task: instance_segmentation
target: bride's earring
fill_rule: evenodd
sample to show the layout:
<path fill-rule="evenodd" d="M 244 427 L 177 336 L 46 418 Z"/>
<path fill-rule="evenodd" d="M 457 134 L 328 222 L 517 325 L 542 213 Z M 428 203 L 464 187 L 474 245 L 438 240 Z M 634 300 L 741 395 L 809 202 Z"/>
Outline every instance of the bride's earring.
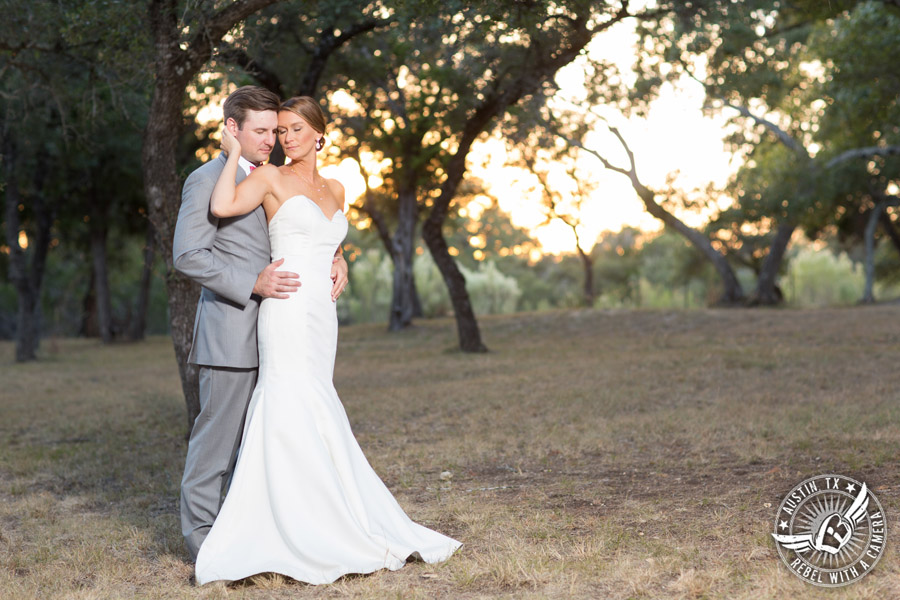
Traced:
<path fill-rule="evenodd" d="M 320 151 L 324 146 L 324 137 L 320 137 L 322 138 L 317 139 L 316 144 L 315 146 L 317 151 Z"/>

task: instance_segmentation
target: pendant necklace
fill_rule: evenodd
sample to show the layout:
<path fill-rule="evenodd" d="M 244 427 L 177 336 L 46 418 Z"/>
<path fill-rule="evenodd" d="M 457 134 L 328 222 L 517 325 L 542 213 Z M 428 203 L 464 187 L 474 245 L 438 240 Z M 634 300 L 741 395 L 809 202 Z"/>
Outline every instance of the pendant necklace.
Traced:
<path fill-rule="evenodd" d="M 308 185 L 312 192 L 317 194 L 320 200 L 324 199 L 323 193 L 326 187 L 324 178 L 322 178 L 322 183 L 318 186 L 315 185 L 302 176 L 294 169 L 293 165 L 290 165 L 290 170 L 307 185 Z M 315 172 L 313 177 L 315 178 Z"/>

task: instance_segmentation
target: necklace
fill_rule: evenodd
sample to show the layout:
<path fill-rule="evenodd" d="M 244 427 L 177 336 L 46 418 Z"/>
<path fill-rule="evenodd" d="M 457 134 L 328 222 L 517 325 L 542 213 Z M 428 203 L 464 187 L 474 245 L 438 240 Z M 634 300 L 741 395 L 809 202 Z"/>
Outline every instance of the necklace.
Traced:
<path fill-rule="evenodd" d="M 325 190 L 326 186 L 324 178 L 320 178 L 322 183 L 318 186 L 317 186 L 312 182 L 308 180 L 295 170 L 292 164 L 289 169 L 315 193 L 319 196 L 319 199 L 322 199 L 322 194 Z M 315 171 L 313 175 L 313 180 L 315 180 Z"/>

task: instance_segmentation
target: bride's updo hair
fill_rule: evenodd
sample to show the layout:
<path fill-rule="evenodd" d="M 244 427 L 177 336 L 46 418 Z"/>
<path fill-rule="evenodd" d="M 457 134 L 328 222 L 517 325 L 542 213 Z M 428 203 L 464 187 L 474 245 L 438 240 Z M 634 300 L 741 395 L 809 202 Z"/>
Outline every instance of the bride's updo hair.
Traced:
<path fill-rule="evenodd" d="M 279 111 L 289 111 L 295 113 L 306 121 L 315 130 L 323 136 L 316 141 L 316 150 L 321 150 L 324 145 L 324 135 L 326 124 L 326 118 L 321 108 L 316 100 L 308 96 L 295 96 L 283 102 L 280 107 Z"/>

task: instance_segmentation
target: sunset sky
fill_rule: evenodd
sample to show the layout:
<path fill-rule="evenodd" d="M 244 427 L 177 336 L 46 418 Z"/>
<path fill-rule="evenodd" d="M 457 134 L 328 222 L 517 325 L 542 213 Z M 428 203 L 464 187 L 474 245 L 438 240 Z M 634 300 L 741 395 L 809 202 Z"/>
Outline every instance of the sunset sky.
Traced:
<path fill-rule="evenodd" d="M 720 188 L 739 164 L 725 151 L 722 140 L 725 134 L 725 115 L 704 116 L 702 109 L 703 91 L 700 83 L 685 79 L 677 88 L 667 84 L 651 108 L 648 118 L 626 118 L 614 111 L 603 111 L 611 123 L 619 128 L 635 155 L 639 174 L 643 182 L 651 188 L 662 188 L 669 174 L 677 171 L 676 187 L 686 190 L 705 187 L 711 182 Z M 575 247 L 574 235 L 568 227 L 558 221 L 546 225 L 539 195 L 532 191 L 535 180 L 527 173 L 517 168 L 507 166 L 506 146 L 498 137 L 474 146 L 470 156 L 470 174 L 483 180 L 488 186 L 488 192 L 498 198 L 501 208 L 510 214 L 514 223 L 531 231 L 547 253 L 571 252 Z M 625 176 L 605 170 L 596 158 L 582 152 L 580 168 L 598 183 L 597 191 L 584 208 L 580 236 L 590 245 L 603 230 L 620 230 L 625 224 L 652 231 L 660 228 L 659 222 L 648 215 Z M 613 59 L 623 73 L 628 74 L 634 57 L 636 39 L 631 26 L 625 22 L 594 41 L 588 48 L 592 56 L 605 56 Z M 573 98 L 576 103 L 584 84 L 583 66 L 577 61 L 562 70 L 556 78 L 561 87 L 560 101 L 570 106 Z M 625 166 L 625 156 L 615 138 L 606 129 L 599 129 L 588 139 L 589 145 L 617 164 Z M 363 183 L 352 160 L 347 159 L 340 167 L 323 168 L 323 172 L 341 178 L 348 190 L 348 199 L 362 193 Z M 703 218 L 695 215 L 682 215 L 690 223 L 695 224 Z"/>
<path fill-rule="evenodd" d="M 686 78 L 676 86 L 665 84 L 659 98 L 653 102 L 647 118 L 632 117 L 627 119 L 614 110 L 598 109 L 621 132 L 636 156 L 638 173 L 643 183 L 653 189 L 663 189 L 668 175 L 677 172 L 676 187 L 685 190 L 705 187 L 710 183 L 720 189 L 739 164 L 724 148 L 726 114 L 703 115 L 703 86 Z M 559 222 L 546 223 L 539 194 L 533 191 L 536 180 L 521 169 L 508 166 L 505 143 L 496 136 L 485 142 L 476 144 L 470 154 L 469 173 L 485 182 L 491 195 L 497 197 L 501 208 L 510 214 L 514 224 L 530 230 L 547 253 L 572 252 L 576 246 L 574 236 L 567 226 Z M 648 215 L 625 176 L 605 170 L 599 160 L 582 151 L 579 166 L 585 175 L 597 183 L 597 190 L 583 208 L 580 233 L 583 245 L 589 246 L 603 230 L 616 231 L 627 225 L 653 230 L 660 229 L 660 223 Z M 590 44 L 588 50 L 591 56 L 612 58 L 628 81 L 634 57 L 636 40 L 631 23 L 624 22 L 617 25 Z M 560 106 L 577 107 L 584 87 L 584 66 L 577 60 L 558 74 Z M 321 168 L 323 175 L 338 178 L 346 186 L 348 204 L 363 194 L 364 184 L 354 160 L 347 158 L 337 164 Z M 615 164 L 625 166 L 625 156 L 617 140 L 603 127 L 588 137 L 587 145 L 604 155 Z M 221 102 L 201 109 L 198 119 L 202 121 L 221 119 Z M 679 215 L 690 224 L 699 224 L 704 215 Z M 556 178 L 564 186 L 561 172 Z M 369 185 L 379 184 L 377 176 Z"/>
<path fill-rule="evenodd" d="M 676 186 L 685 190 L 704 187 L 711 182 L 718 187 L 723 186 L 728 177 L 739 165 L 723 147 L 726 115 L 704 116 L 702 109 L 704 98 L 702 85 L 687 79 L 676 88 L 667 84 L 658 99 L 653 103 L 648 118 L 626 118 L 614 111 L 601 111 L 621 132 L 634 153 L 640 179 L 651 188 L 663 188 L 668 174 L 678 171 Z M 574 236 L 568 227 L 558 222 L 543 226 L 544 218 L 538 197 L 529 197 L 526 191 L 531 185 L 515 182 L 524 176 L 518 169 L 503 168 L 502 143 L 492 144 L 491 161 L 487 169 L 480 168 L 478 160 L 473 160 L 472 174 L 488 181 L 502 208 L 510 213 L 515 223 L 531 230 L 548 253 L 574 251 Z M 619 230 L 625 224 L 655 231 L 661 224 L 647 214 L 627 179 L 620 174 L 605 170 L 595 157 L 582 153 L 581 166 L 587 174 L 599 183 L 598 190 L 584 209 L 581 237 L 591 244 L 603 230 Z M 624 22 L 589 45 L 591 56 L 612 58 L 623 74 L 631 74 L 636 38 L 630 25 Z M 617 165 L 626 166 L 626 158 L 618 141 L 602 127 L 588 138 L 588 146 L 598 151 Z M 577 62 L 562 70 L 557 78 L 565 104 L 571 97 L 577 99 L 584 80 L 583 67 Z M 686 221 L 694 223 L 703 219 L 685 214 Z"/>

